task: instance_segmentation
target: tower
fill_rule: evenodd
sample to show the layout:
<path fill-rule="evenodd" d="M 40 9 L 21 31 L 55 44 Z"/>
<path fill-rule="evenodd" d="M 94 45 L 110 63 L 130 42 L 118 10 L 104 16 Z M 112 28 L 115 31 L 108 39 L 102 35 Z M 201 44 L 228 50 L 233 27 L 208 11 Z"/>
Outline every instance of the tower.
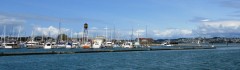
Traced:
<path fill-rule="evenodd" d="M 83 38 L 84 42 L 83 40 L 84 44 L 86 42 L 88 42 L 88 24 L 86 22 L 84 25 L 84 31 L 83 36 L 84 40 Z"/>

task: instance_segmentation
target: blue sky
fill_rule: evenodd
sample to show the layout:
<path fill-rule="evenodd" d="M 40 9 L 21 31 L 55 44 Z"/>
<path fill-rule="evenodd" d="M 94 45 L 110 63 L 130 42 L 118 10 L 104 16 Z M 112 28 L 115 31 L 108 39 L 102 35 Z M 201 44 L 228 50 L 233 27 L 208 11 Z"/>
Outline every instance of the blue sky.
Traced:
<path fill-rule="evenodd" d="M 60 21 L 61 20 L 63 32 L 70 34 L 70 31 L 75 34 L 80 33 L 81 35 L 82 28 L 84 23 L 88 23 L 90 32 L 92 36 L 101 35 L 105 35 L 104 28 L 113 29 L 114 25 L 121 39 L 131 35 L 132 29 L 135 36 L 136 37 L 138 33 L 141 37 L 145 37 L 146 27 L 147 25 L 148 33 L 148 37 L 151 37 L 155 39 L 162 38 L 169 38 L 192 37 L 211 37 L 215 36 L 226 37 L 239 37 L 240 33 L 240 22 L 239 18 L 240 14 L 240 1 L 236 0 L 171 0 L 1 0 L 0 5 L 0 31 L 2 35 L 3 27 L 5 24 L 10 33 L 19 31 L 19 26 L 21 26 L 20 31 L 22 35 L 30 35 L 33 29 L 36 35 L 45 34 L 49 33 L 56 34 L 57 29 Z M 15 28 L 17 30 L 10 30 Z"/>

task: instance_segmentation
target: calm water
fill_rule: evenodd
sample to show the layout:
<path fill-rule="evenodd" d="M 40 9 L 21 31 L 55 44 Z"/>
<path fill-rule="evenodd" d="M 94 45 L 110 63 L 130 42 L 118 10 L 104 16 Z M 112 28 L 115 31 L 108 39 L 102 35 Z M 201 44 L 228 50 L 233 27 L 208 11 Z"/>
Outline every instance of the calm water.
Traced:
<path fill-rule="evenodd" d="M 240 47 L 222 47 L 215 49 L 183 50 L 168 50 L 152 51 L 148 51 L 126 52 L 117 52 L 95 53 L 91 53 L 69 54 L 64 54 L 44 55 L 37 55 L 15 56 L 0 56 L 0 70 L 44 70 L 60 70 L 114 70 L 210 70 L 239 70 L 240 68 Z"/>

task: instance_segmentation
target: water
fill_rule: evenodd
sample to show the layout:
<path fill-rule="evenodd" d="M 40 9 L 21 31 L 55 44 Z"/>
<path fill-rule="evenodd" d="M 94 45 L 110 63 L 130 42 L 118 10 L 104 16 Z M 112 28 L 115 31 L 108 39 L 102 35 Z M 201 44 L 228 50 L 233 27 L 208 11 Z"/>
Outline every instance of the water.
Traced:
<path fill-rule="evenodd" d="M 222 47 L 215 49 L 210 49 L 188 50 L 171 50 L 149 51 L 145 51 L 123 52 L 116 52 L 94 53 L 89 53 L 69 54 L 64 54 L 42 55 L 37 55 L 15 56 L 0 56 L 0 70 L 210 70 L 239 70 L 240 68 L 240 47 Z"/>

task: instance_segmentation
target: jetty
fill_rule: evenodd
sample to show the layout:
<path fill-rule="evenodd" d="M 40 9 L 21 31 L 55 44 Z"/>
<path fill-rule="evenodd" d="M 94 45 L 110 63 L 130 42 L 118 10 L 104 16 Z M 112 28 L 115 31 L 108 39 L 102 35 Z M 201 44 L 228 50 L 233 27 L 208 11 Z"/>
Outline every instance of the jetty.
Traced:
<path fill-rule="evenodd" d="M 186 47 L 180 46 L 175 46 L 173 47 L 158 47 L 142 48 L 107 48 L 91 49 L 85 49 L 81 48 L 71 49 L 0 49 L 0 56 L 11 56 L 28 55 L 39 55 L 56 54 L 69 54 L 86 53 L 93 53 L 110 52 L 125 52 L 142 51 L 150 51 L 171 50 L 186 50 L 203 49 L 216 49 L 216 47 L 207 47 L 191 46 L 184 46 Z"/>

